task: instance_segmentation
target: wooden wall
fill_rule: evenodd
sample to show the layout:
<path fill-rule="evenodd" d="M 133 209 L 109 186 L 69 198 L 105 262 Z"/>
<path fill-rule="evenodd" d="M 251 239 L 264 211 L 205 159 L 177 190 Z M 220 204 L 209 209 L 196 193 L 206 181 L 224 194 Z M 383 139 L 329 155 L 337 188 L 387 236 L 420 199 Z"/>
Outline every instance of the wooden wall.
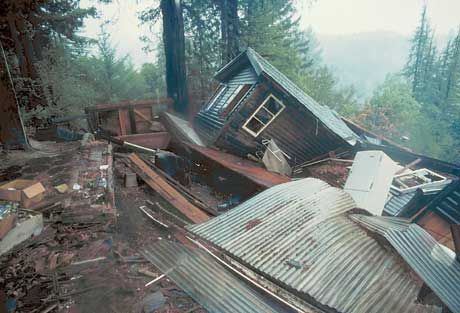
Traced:
<path fill-rule="evenodd" d="M 265 147 L 262 144 L 262 139 L 274 139 L 280 148 L 291 157 L 290 164 L 293 166 L 326 154 L 331 151 L 348 149 L 348 144 L 328 129 L 312 114 L 301 104 L 295 99 L 284 93 L 276 86 L 266 80 L 257 86 L 252 94 L 232 115 L 216 141 L 215 146 L 241 156 L 245 156 L 248 154 L 254 154 L 258 151 L 265 151 Z M 271 93 L 283 102 L 286 107 L 280 115 L 258 136 L 254 137 L 242 128 L 244 124 L 266 98 Z"/>

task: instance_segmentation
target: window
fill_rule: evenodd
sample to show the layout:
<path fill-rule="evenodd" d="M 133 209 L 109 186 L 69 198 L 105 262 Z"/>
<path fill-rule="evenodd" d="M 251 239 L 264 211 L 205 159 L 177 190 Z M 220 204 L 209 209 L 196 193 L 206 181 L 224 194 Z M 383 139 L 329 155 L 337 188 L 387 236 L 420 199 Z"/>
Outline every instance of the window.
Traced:
<path fill-rule="evenodd" d="M 206 110 L 207 110 L 211 109 L 226 90 L 228 88 L 226 85 L 222 84 L 220 84 L 218 88 L 211 99 L 210 99 L 208 104 L 205 109 Z"/>
<path fill-rule="evenodd" d="M 269 95 L 262 104 L 248 120 L 243 126 L 245 130 L 255 137 L 256 137 L 278 116 L 282 112 L 285 107 L 283 103 L 273 95 Z"/>
<path fill-rule="evenodd" d="M 391 187 L 402 193 L 417 190 L 415 189 L 421 188 L 432 183 L 445 181 L 446 178 L 431 171 L 425 168 L 419 169 L 406 174 L 395 175 Z"/>
<path fill-rule="evenodd" d="M 232 94 L 226 102 L 226 103 L 220 111 L 220 113 L 222 117 L 226 117 L 227 115 L 233 111 L 233 110 L 240 102 L 251 88 L 251 85 L 247 84 L 243 85 L 240 85 L 236 88 Z"/>

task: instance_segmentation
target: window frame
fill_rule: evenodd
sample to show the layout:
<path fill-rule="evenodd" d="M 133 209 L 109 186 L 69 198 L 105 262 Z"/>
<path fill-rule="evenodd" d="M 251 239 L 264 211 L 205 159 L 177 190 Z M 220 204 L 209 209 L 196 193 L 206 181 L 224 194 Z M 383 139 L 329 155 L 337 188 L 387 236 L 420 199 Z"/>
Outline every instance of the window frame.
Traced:
<path fill-rule="evenodd" d="M 269 94 L 266 98 L 262 103 L 255 111 L 246 121 L 243 125 L 242 128 L 254 137 L 256 137 L 262 133 L 284 110 L 285 108 L 286 107 L 282 101 L 272 94 Z M 281 105 L 281 109 L 275 114 L 274 115 L 271 111 L 264 107 L 265 105 L 272 97 L 274 101 L 276 101 Z M 271 115 L 271 119 L 266 123 L 262 122 L 259 118 L 255 117 L 260 110 L 264 110 L 270 114 Z M 263 126 L 259 131 L 255 132 L 248 128 L 247 126 L 249 123 L 253 118 L 263 125 Z"/>

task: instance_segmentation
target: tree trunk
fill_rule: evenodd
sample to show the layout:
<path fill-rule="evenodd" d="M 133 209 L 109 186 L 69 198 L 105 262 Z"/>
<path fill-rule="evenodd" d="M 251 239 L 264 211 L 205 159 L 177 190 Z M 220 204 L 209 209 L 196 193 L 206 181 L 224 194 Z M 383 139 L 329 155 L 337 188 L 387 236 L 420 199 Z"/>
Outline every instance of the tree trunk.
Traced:
<path fill-rule="evenodd" d="M 18 60 L 19 66 L 21 73 L 24 77 L 28 77 L 28 73 L 25 59 L 24 54 L 24 50 L 20 41 L 16 25 L 16 19 L 14 14 L 13 13 L 9 13 L 7 19 L 8 19 L 8 23 L 10 30 L 11 38 L 13 39 L 15 48 L 16 55 Z"/>
<path fill-rule="evenodd" d="M 186 75 L 185 52 L 185 39 L 183 18 L 181 4 L 179 0 L 162 0 L 160 5 L 163 17 L 163 37 L 166 61 L 166 78 L 167 92 L 168 96 L 174 99 L 174 108 L 177 112 L 185 114 L 188 109 L 188 97 Z"/>
<path fill-rule="evenodd" d="M 15 148 L 19 147 L 24 148 L 27 146 L 27 140 L 22 122 L 20 116 L 19 110 L 16 99 L 9 70 L 8 67 L 5 53 L 2 45 L 0 48 L 0 99 L 2 99 L 0 107 L 0 143 L 4 144 L 6 148 Z"/>
<path fill-rule="evenodd" d="M 237 56 L 240 51 L 239 47 L 240 35 L 239 25 L 238 8 L 238 0 L 220 0 L 221 18 L 222 60 L 224 64 L 229 62 L 232 59 Z"/>

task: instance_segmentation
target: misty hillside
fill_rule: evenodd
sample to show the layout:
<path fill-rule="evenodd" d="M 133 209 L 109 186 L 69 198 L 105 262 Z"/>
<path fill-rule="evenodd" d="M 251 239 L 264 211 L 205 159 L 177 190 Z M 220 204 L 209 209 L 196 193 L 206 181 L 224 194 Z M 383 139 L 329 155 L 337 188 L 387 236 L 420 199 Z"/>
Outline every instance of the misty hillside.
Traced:
<path fill-rule="evenodd" d="M 383 32 L 362 33 L 347 35 L 317 35 L 319 41 L 322 49 L 323 61 L 331 67 L 340 79 L 342 84 L 354 84 L 360 97 L 365 97 L 370 96 L 374 87 L 383 81 L 387 73 L 400 71 L 405 63 L 410 44 L 408 37 L 395 33 Z"/>

